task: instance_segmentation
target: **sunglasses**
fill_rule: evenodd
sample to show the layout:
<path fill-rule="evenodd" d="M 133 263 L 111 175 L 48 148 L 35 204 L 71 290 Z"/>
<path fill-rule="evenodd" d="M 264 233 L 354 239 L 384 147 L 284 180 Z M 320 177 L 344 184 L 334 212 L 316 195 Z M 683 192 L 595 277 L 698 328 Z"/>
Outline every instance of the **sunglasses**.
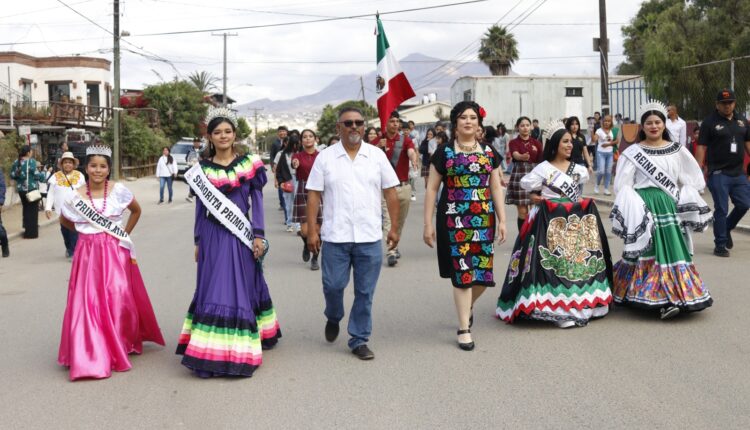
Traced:
<path fill-rule="evenodd" d="M 341 124 L 348 128 L 350 128 L 353 126 L 360 127 L 364 126 L 365 122 L 364 120 L 346 120 L 344 121 L 340 121 L 339 124 Z"/>

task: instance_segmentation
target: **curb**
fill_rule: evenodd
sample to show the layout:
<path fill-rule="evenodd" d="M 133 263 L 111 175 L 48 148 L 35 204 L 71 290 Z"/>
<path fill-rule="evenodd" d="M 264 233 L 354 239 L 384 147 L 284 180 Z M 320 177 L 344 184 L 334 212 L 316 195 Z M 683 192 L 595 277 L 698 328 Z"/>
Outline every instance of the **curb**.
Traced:
<path fill-rule="evenodd" d="M 56 218 L 49 220 L 45 220 L 41 223 L 39 223 L 39 229 L 46 227 L 53 224 L 59 224 L 59 222 L 58 218 Z M 19 238 L 22 237 L 24 231 L 22 229 L 21 231 L 9 234 L 8 235 L 8 240 L 9 242 Z"/>
<path fill-rule="evenodd" d="M 614 200 L 605 199 L 600 197 L 592 196 L 585 196 L 583 197 L 590 198 L 593 200 L 599 205 L 603 206 L 612 207 L 614 203 Z M 750 226 L 744 225 L 739 223 L 734 230 L 746 234 L 750 234 Z"/>

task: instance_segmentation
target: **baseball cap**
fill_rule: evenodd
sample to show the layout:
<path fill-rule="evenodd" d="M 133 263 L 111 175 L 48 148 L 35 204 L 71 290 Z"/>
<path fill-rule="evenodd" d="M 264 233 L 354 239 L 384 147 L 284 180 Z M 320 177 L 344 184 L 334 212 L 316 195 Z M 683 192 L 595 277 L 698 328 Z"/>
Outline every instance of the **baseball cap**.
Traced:
<path fill-rule="evenodd" d="M 729 88 L 725 88 L 720 91 L 719 92 L 717 96 L 717 102 L 731 102 L 736 100 L 734 92 L 730 89 Z"/>

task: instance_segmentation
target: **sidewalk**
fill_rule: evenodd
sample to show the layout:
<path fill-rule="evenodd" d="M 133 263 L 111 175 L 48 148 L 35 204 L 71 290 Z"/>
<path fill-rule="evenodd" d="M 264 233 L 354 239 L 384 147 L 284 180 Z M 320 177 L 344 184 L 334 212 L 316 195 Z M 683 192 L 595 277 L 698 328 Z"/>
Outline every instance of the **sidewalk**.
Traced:
<path fill-rule="evenodd" d="M 604 187 L 600 187 L 600 194 L 594 194 L 595 177 L 592 177 L 590 181 L 584 187 L 584 196 L 591 198 L 600 206 L 613 207 L 615 197 L 614 194 L 607 196 L 602 193 Z M 750 234 L 750 225 L 747 224 L 748 218 L 743 218 L 746 224 L 738 224 L 735 230 L 746 234 Z M 713 209 L 714 205 L 711 194 L 706 187 L 705 193 L 700 196 L 706 201 L 709 206 Z M 729 211 L 731 212 L 733 206 L 730 201 Z M 614 188 L 610 187 L 610 191 Z"/>
<path fill-rule="evenodd" d="M 22 223 L 22 208 L 18 198 L 17 194 L 13 193 L 13 205 L 9 204 L 11 200 L 11 191 L 9 184 L 6 199 L 6 203 L 3 207 L 2 220 L 10 241 L 21 237 L 23 232 Z M 158 200 L 158 196 L 159 182 L 155 176 L 134 179 L 125 179 L 121 181 L 125 186 L 131 190 L 139 201 L 154 201 Z M 51 233 L 43 227 L 60 224 L 55 213 L 51 219 L 47 219 L 43 211 L 39 212 L 39 219 L 40 235 Z M 180 178 L 173 183 L 175 200 L 183 200 L 187 194 L 187 186 Z M 59 229 L 55 229 L 54 234 L 59 235 Z"/>

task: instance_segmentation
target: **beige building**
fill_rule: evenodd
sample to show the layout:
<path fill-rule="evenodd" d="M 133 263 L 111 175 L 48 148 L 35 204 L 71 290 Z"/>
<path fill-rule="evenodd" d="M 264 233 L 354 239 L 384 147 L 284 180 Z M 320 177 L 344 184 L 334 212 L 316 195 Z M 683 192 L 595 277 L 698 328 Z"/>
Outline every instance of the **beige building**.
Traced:
<path fill-rule="evenodd" d="M 7 100 L 7 86 L 12 90 L 14 102 L 21 98 L 27 103 L 72 102 L 92 106 L 111 106 L 110 61 L 106 59 L 80 56 L 62 57 L 35 57 L 17 52 L 9 52 L 0 52 L 0 80 L 3 84 L 4 91 L 0 91 L 0 98 Z"/>

